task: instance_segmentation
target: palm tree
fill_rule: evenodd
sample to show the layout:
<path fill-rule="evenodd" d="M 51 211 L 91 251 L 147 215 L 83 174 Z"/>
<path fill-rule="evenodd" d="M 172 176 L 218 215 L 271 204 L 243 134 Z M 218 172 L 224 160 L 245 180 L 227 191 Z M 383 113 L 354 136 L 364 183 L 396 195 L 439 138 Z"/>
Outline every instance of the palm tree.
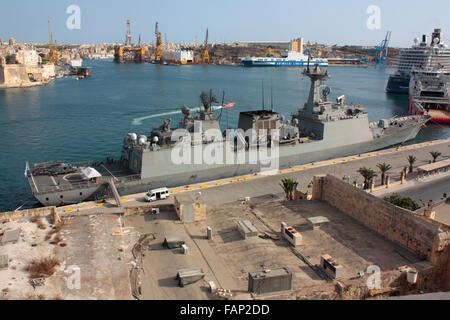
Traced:
<path fill-rule="evenodd" d="M 288 178 L 289 179 L 283 179 L 280 184 L 284 191 L 286 196 L 287 201 L 288 200 L 292 199 L 292 194 L 296 189 L 298 185 L 298 182 L 292 179 Z"/>
<path fill-rule="evenodd" d="M 413 172 L 413 164 L 415 163 L 416 159 L 417 158 L 411 155 L 408 156 L 409 168 L 410 170 L 408 171 Z"/>
<path fill-rule="evenodd" d="M 372 179 L 378 175 L 372 170 L 372 169 L 364 167 L 362 167 L 357 171 L 363 176 L 364 180 L 364 189 L 369 189 Z"/>
<path fill-rule="evenodd" d="M 431 151 L 430 153 L 433 158 L 433 163 L 437 161 L 435 160 L 443 153 L 441 153 L 437 151 Z"/>
<path fill-rule="evenodd" d="M 381 184 L 384 185 L 385 183 L 385 173 L 392 168 L 390 164 L 386 164 L 385 162 L 381 163 L 380 163 L 376 166 L 380 169 L 381 173 Z"/>

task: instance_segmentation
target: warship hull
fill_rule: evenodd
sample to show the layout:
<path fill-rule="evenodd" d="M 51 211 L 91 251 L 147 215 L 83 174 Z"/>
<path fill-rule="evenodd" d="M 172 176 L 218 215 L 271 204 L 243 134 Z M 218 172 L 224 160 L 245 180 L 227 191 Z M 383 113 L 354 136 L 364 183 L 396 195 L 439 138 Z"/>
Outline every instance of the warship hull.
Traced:
<path fill-rule="evenodd" d="M 257 173 L 266 174 L 294 166 L 373 151 L 400 144 L 415 138 L 421 128 L 431 117 L 423 115 L 384 119 L 369 124 L 368 115 L 359 105 L 346 105 L 344 95 L 338 97 L 335 104 L 327 99 L 331 89 L 326 87 L 321 91 L 322 83 L 329 75 L 327 70 L 322 70 L 317 64 L 313 70 L 309 67 L 302 72 L 311 80 L 309 96 L 304 106 L 286 122 L 280 114 L 271 110 L 257 110 L 240 112 L 237 130 L 226 130 L 225 134 L 221 131 L 219 120 L 214 117 L 212 102 L 218 101 L 212 95 L 200 94 L 204 107 L 195 118 L 188 107 L 181 108 L 184 116 L 175 131 L 170 127 L 171 119 L 165 120 L 162 126 L 152 129 L 150 137 L 130 133 L 124 138 L 120 161 L 107 158 L 107 164 L 102 163 L 85 168 L 59 163 L 55 165 L 37 165 L 33 173 L 27 166 L 25 172 L 33 194 L 43 205 L 61 205 L 79 202 L 90 199 L 107 198 L 109 191 L 120 206 L 120 195 L 134 194 L 157 188 L 190 185 L 207 181 Z"/>
<path fill-rule="evenodd" d="M 163 149 L 150 155 L 155 158 L 153 163 L 158 163 L 157 168 L 149 168 L 150 170 L 155 169 L 153 176 L 144 179 L 132 178 L 118 179 L 115 184 L 120 195 L 125 195 L 143 192 L 160 187 L 175 187 L 242 175 L 261 172 L 267 168 L 258 163 L 252 164 L 247 163 L 243 164 L 176 164 L 166 160 L 171 158 L 172 149 Z M 422 126 L 427 120 L 418 120 L 416 124 L 403 127 L 396 127 L 391 133 L 387 132 L 380 137 L 361 142 L 346 145 L 334 146 L 324 140 L 315 140 L 308 142 L 291 145 L 280 145 L 277 169 L 283 169 L 293 166 L 299 165 L 378 150 L 394 145 L 398 145 L 415 138 Z M 51 192 L 40 192 L 32 189 L 33 195 L 43 206 L 57 206 L 78 203 L 83 201 L 103 198 L 110 192 L 106 184 L 85 183 L 72 186 Z M 30 174 L 28 178 L 31 187 L 33 184 Z M 120 180 L 129 180 L 124 182 Z"/>

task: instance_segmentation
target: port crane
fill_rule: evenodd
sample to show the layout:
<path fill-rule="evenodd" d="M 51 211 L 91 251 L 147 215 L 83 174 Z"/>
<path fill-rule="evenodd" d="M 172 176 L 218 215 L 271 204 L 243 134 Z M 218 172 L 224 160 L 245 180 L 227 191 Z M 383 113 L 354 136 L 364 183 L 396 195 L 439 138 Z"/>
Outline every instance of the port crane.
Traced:
<path fill-rule="evenodd" d="M 204 46 L 202 54 L 202 62 L 205 63 L 209 63 L 210 61 L 209 53 L 207 48 L 208 44 L 208 28 L 206 31 L 206 38 L 204 44 Z"/>
<path fill-rule="evenodd" d="M 49 62 L 55 64 L 59 61 L 59 53 L 53 43 L 53 37 L 52 35 L 50 21 L 48 21 L 48 25 L 49 41 Z"/>
<path fill-rule="evenodd" d="M 166 51 L 167 49 L 168 51 L 168 48 L 167 35 L 165 32 L 164 36 L 165 40 L 165 47 L 164 47 Z"/>
<path fill-rule="evenodd" d="M 386 66 L 387 62 L 388 51 L 388 47 L 391 35 L 391 31 L 387 31 L 385 39 L 377 46 L 373 49 L 369 49 L 368 52 L 374 52 L 375 54 L 374 60 L 374 64 L 380 66 Z"/>
<path fill-rule="evenodd" d="M 126 35 L 125 46 L 131 46 L 132 44 L 131 31 L 130 24 L 130 20 L 127 20 L 127 30 Z"/>
<path fill-rule="evenodd" d="M 162 44 L 161 33 L 159 32 L 158 23 L 157 21 L 156 24 L 155 28 L 156 44 L 156 49 L 155 58 L 155 62 L 161 62 L 162 60 Z"/>

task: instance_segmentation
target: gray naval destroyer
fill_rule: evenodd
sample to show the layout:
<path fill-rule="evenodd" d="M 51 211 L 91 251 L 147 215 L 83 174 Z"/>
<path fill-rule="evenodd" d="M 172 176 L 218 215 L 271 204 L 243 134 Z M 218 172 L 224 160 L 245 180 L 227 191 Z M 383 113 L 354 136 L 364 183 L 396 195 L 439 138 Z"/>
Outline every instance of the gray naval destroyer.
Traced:
<path fill-rule="evenodd" d="M 277 169 L 345 156 L 364 153 L 403 143 L 414 138 L 430 117 L 425 115 L 417 115 L 384 119 L 370 123 L 366 112 L 359 105 L 345 105 L 345 96 L 340 96 L 335 103 L 328 100 L 330 89 L 323 86 L 323 81 L 330 76 L 317 65 L 313 68 L 307 67 L 302 74 L 310 78 L 311 82 L 308 100 L 300 110 L 293 114 L 291 120 L 284 120 L 282 116 L 273 110 L 259 110 L 239 113 L 238 129 L 245 131 L 253 129 L 257 132 L 256 137 L 243 136 L 238 131 L 231 140 L 221 130 L 219 121 L 212 109 L 212 99 L 203 99 L 203 107 L 198 115 L 194 116 L 189 108 L 183 106 L 182 111 L 184 115 L 177 128 L 171 128 L 170 118 L 161 126 L 152 130 L 148 136 L 130 133 L 124 138 L 120 160 L 115 160 L 107 157 L 106 161 L 85 165 L 78 165 L 59 162 L 36 164 L 31 168 L 27 164 L 25 173 L 33 195 L 44 206 L 54 205 L 58 206 L 114 196 L 119 205 L 121 195 L 143 192 L 160 187 L 172 187 L 247 174 L 260 172 L 267 167 L 267 161 L 250 161 L 250 150 L 266 151 L 272 155 L 272 133 L 278 132 L 276 161 Z M 179 156 L 181 150 L 190 156 L 190 160 L 194 159 L 198 147 L 215 148 L 216 156 L 222 151 L 223 161 L 195 161 L 181 163 L 173 158 Z M 186 133 L 173 138 L 181 130 Z M 212 135 L 205 134 L 212 131 L 220 134 Z M 244 154 L 245 161 L 241 161 Z M 264 131 L 257 129 L 269 129 Z"/>

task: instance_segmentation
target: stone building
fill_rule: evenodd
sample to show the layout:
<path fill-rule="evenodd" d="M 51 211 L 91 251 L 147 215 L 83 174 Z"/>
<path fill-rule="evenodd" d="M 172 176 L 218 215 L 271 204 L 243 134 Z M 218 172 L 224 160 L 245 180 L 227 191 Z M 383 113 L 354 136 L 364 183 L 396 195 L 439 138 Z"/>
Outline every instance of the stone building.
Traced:
<path fill-rule="evenodd" d="M 36 50 L 32 49 L 21 49 L 23 50 L 19 50 L 16 54 L 16 60 L 18 64 L 22 64 L 28 66 L 35 66 L 39 64 L 42 60 Z"/>

